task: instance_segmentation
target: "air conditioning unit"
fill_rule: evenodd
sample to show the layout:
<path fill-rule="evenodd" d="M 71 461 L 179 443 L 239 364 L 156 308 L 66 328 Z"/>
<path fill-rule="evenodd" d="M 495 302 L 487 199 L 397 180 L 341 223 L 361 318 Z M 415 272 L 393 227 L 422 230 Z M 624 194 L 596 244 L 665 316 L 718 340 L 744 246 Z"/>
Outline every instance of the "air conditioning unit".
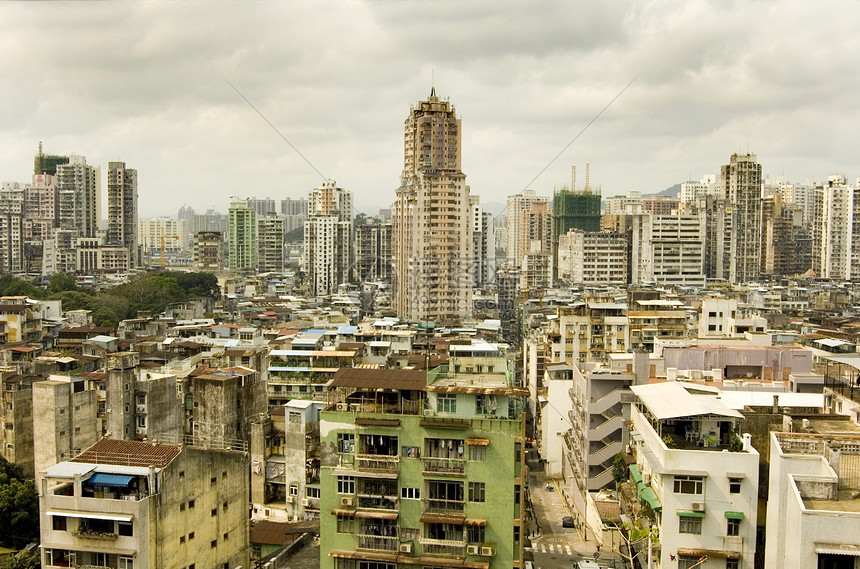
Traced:
<path fill-rule="evenodd" d="M 349 411 L 349 405 L 346 403 L 337 403 L 336 406 L 336 410 L 339 411 Z"/>
<path fill-rule="evenodd" d="M 354 497 L 350 496 L 346 496 L 341 498 L 341 505 L 344 506 L 350 506 L 350 507 L 354 505 Z"/>
<path fill-rule="evenodd" d="M 431 409 L 424 409 L 423 414 L 426 417 L 430 417 L 434 416 L 434 411 Z"/>
<path fill-rule="evenodd" d="M 700 512 L 704 512 L 705 510 L 705 504 L 706 503 L 697 501 L 691 503 L 691 508 L 693 511 Z"/>
<path fill-rule="evenodd" d="M 289 503 L 294 503 L 295 499 L 295 497 L 291 495 L 288 495 L 286 498 L 286 502 Z"/>
<path fill-rule="evenodd" d="M 404 543 L 400 543 L 399 548 L 399 552 L 402 553 L 407 553 L 411 554 L 413 551 L 413 544 L 410 542 L 406 542 Z"/>
<path fill-rule="evenodd" d="M 311 506 L 311 499 L 307 498 L 305 498 L 301 500 L 301 504 L 303 507 L 307 507 Z"/>
<path fill-rule="evenodd" d="M 490 546 L 484 546 L 486 547 L 481 547 L 481 553 L 480 551 L 481 556 L 493 556 L 495 552 L 494 553 L 494 548 Z"/>
<path fill-rule="evenodd" d="M 477 545 L 467 545 L 466 550 L 468 555 L 479 555 L 480 547 Z"/>

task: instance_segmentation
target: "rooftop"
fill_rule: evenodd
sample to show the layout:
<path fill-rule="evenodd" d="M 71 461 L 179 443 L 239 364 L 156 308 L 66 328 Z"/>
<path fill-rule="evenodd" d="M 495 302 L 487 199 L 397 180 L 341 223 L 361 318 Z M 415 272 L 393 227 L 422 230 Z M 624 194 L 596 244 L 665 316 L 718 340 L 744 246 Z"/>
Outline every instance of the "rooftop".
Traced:
<path fill-rule="evenodd" d="M 173 460 L 181 451 L 181 447 L 177 445 L 172 445 L 103 438 L 72 459 L 71 462 L 97 464 L 105 464 L 163 468 Z"/>

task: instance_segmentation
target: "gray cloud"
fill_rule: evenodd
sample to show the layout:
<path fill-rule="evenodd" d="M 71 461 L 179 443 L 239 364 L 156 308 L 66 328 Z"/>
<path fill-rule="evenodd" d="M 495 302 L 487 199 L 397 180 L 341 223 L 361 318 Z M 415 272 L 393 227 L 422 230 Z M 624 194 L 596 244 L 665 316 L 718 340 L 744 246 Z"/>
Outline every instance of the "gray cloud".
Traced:
<path fill-rule="evenodd" d="M 180 204 L 225 209 L 230 194 L 282 197 L 304 195 L 320 178 L 223 82 L 222 75 L 237 86 L 319 170 L 355 192 L 357 204 L 369 211 L 390 205 L 402 166 L 402 125 L 411 105 L 428 95 L 434 69 L 437 92 L 455 104 L 464 124 L 463 166 L 472 189 L 487 201 L 500 201 L 523 188 L 634 75 L 635 83 L 532 187 L 544 194 L 569 181 L 571 164 L 592 164 L 592 179 L 607 195 L 631 190 L 658 191 L 685 178 L 715 172 L 735 150 L 757 152 L 766 172 L 801 180 L 837 172 L 860 177 L 856 154 L 858 69 L 856 28 L 860 20 L 860 4 L 833 2 L 702 1 L 516 2 L 344 2 L 0 3 L 0 82 L 4 103 L 0 108 L 0 181 L 27 181 L 38 140 L 49 152 L 85 154 L 96 165 L 120 158 L 140 171 L 140 203 L 142 215 L 174 214 Z"/>

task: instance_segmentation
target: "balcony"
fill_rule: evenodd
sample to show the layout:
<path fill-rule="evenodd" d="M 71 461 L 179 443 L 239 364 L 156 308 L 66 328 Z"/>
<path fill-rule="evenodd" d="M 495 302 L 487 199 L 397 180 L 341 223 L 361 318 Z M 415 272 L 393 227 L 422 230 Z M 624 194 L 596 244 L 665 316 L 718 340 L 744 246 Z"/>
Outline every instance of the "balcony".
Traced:
<path fill-rule="evenodd" d="M 357 534 L 358 540 L 358 548 L 365 549 L 388 551 L 398 551 L 399 539 L 397 536 L 383 536 L 364 534 Z"/>
<path fill-rule="evenodd" d="M 453 458 L 441 458 L 425 457 L 423 460 L 423 470 L 425 474 L 439 474 L 457 476 L 465 476 L 465 459 Z"/>
<path fill-rule="evenodd" d="M 83 529 L 84 530 L 79 530 L 71 531 L 70 533 L 77 538 L 107 541 L 115 541 L 119 537 L 117 533 L 96 531 Z"/>
<path fill-rule="evenodd" d="M 465 555 L 465 548 L 466 544 L 465 540 L 450 540 L 423 538 L 419 538 L 419 541 L 422 545 L 425 554 L 433 554 L 450 555 L 462 557 Z"/>
<path fill-rule="evenodd" d="M 464 512 L 464 506 L 465 502 L 461 500 L 431 499 L 424 499 L 425 505 L 425 512 L 437 512 L 441 513 L 454 512 L 460 513 Z"/>
<path fill-rule="evenodd" d="M 356 467 L 360 470 L 375 472 L 397 472 L 399 463 L 399 456 L 378 455 L 356 454 Z"/>

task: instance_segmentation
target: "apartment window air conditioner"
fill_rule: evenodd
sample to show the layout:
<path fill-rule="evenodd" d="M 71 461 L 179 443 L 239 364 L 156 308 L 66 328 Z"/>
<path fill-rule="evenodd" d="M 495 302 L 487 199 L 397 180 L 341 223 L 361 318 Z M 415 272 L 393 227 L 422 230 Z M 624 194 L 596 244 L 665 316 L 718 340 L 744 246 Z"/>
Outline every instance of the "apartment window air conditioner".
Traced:
<path fill-rule="evenodd" d="M 344 506 L 353 506 L 354 502 L 354 497 L 350 496 L 346 496 L 348 497 L 342 497 L 341 500 L 341 505 Z"/>
<path fill-rule="evenodd" d="M 692 502 L 691 504 L 691 508 L 693 511 L 700 512 L 704 512 L 705 510 L 705 503 L 703 502 Z"/>
<path fill-rule="evenodd" d="M 311 504 L 311 500 L 308 498 L 306 498 L 301 500 L 301 505 L 304 507 L 309 507 Z"/>
<path fill-rule="evenodd" d="M 291 495 L 290 495 L 286 497 L 286 502 L 289 503 L 294 503 L 295 499 L 295 497 Z"/>
<path fill-rule="evenodd" d="M 413 545 L 410 541 L 405 543 L 400 543 L 399 550 L 400 553 L 407 553 L 411 554 L 413 550 Z"/>
<path fill-rule="evenodd" d="M 479 551 L 480 549 L 478 545 L 467 545 L 467 554 L 472 555 L 479 555 Z"/>
<path fill-rule="evenodd" d="M 424 409 L 423 414 L 426 417 L 431 417 L 434 415 L 434 411 L 431 409 Z"/>
<path fill-rule="evenodd" d="M 481 555 L 484 556 L 493 556 L 495 552 L 493 547 L 481 547 Z"/>
<path fill-rule="evenodd" d="M 336 406 L 336 410 L 339 411 L 347 411 L 350 409 L 349 408 L 348 404 L 344 403 L 337 403 Z"/>

